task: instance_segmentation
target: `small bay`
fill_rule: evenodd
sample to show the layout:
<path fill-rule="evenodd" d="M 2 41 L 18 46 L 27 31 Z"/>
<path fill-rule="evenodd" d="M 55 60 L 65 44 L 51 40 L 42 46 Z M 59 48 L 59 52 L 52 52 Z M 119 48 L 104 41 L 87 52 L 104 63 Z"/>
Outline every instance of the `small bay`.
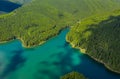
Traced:
<path fill-rule="evenodd" d="M 37 46 L 33 48 L 24 48 L 19 40 L 15 40 L 7 43 L 1 44 L 0 45 L 0 79 L 59 79 L 60 77 L 61 76 L 72 71 L 77 71 L 81 73 L 87 77 L 89 79 L 120 79 L 120 75 L 110 71 L 103 65 L 97 62 L 88 56 L 84 54 L 83 54 L 78 50 L 74 49 L 66 42 L 65 37 L 69 29 L 65 29 L 57 36 L 49 40 L 45 43 L 39 46 Z"/>
<path fill-rule="evenodd" d="M 9 1 L 10 0 L 0 0 L 0 13 L 7 13 L 11 12 L 16 9 L 20 7 L 22 6 L 19 4 L 14 3 Z"/>

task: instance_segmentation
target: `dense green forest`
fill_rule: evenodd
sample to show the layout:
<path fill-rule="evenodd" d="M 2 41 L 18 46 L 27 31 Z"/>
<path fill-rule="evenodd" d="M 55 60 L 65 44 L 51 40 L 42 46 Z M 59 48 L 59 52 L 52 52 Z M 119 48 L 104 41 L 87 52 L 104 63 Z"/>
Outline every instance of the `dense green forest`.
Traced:
<path fill-rule="evenodd" d="M 10 13 L 0 16 L 0 42 L 8 41 L 11 40 L 16 39 L 20 39 L 26 47 L 30 47 L 41 44 L 42 43 L 49 39 L 51 37 L 55 36 L 63 29 L 69 26 L 71 26 L 79 21 L 84 18 L 94 14 L 100 14 L 105 12 L 109 12 L 115 9 L 118 9 L 120 6 L 118 3 L 118 0 L 79 0 L 34 0 L 26 4 Z M 10 0 L 13 1 L 19 1 L 17 0 Z M 28 0 L 23 0 L 26 1 Z M 21 1 L 22 3 L 22 0 Z"/>
<path fill-rule="evenodd" d="M 88 79 L 86 78 L 81 74 L 77 72 L 72 72 L 70 73 L 69 73 L 61 77 L 60 79 Z"/>
<path fill-rule="evenodd" d="M 80 49 L 85 49 L 85 51 L 84 52 L 93 58 L 100 62 L 105 64 L 107 68 L 108 68 L 116 72 L 120 73 L 120 50 L 119 52 L 120 46 L 120 10 L 116 10 L 116 11 L 109 13 L 103 14 L 102 16 L 100 15 L 95 15 L 88 18 L 84 19 L 80 22 L 74 25 L 74 27 L 71 27 L 71 29 L 67 36 L 67 41 L 71 43 L 72 46 L 77 48 Z"/>

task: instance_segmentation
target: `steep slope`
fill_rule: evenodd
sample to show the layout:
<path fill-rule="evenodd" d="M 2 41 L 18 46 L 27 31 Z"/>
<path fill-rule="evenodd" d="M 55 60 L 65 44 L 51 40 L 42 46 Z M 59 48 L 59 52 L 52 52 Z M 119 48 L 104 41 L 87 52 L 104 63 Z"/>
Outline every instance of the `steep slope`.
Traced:
<path fill-rule="evenodd" d="M 70 42 L 72 46 L 79 49 L 83 52 L 87 54 L 96 60 L 104 64 L 105 64 L 106 67 L 113 71 L 120 73 L 120 50 L 119 52 L 120 46 L 120 10 L 117 10 L 112 13 L 108 13 L 104 15 L 99 15 L 93 16 L 83 20 L 75 25 L 76 26 L 72 27 L 66 38 L 68 42 Z"/>
<path fill-rule="evenodd" d="M 0 17 L 0 42 L 7 41 L 15 39 L 20 39 L 26 47 L 30 47 L 33 46 L 38 45 L 49 39 L 49 38 L 54 36 L 58 34 L 62 29 L 68 26 L 72 26 L 75 23 L 81 19 L 94 14 L 100 14 L 102 13 L 111 11 L 115 9 L 118 9 L 120 6 L 115 0 L 77 0 L 34 0 L 28 4 L 25 5 L 11 13 Z"/>

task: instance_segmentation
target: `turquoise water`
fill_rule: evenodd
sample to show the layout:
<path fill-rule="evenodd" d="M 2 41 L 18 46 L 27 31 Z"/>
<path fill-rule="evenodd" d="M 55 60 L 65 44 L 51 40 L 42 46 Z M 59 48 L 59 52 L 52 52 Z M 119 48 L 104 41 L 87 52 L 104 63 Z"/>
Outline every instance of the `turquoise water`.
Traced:
<path fill-rule="evenodd" d="M 86 55 L 83 54 L 78 51 L 80 50 L 73 49 L 65 40 L 66 33 L 68 32 L 68 29 L 67 29 L 63 31 L 57 36 L 56 37 L 49 40 L 44 44 L 40 46 L 38 46 L 34 48 L 27 49 L 22 47 L 21 43 L 19 40 L 15 40 L 8 43 L 2 44 L 0 46 L 0 79 L 59 79 L 60 76 L 72 71 L 77 71 L 85 75 L 87 78 L 92 79 L 120 79 L 120 75 L 119 75 L 108 70 L 101 64 L 95 61 Z"/>

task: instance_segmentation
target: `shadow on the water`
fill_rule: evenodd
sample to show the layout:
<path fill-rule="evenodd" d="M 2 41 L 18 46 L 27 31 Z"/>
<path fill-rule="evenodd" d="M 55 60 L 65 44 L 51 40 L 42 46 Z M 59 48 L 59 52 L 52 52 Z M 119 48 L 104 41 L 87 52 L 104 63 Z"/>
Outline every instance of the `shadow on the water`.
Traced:
<path fill-rule="evenodd" d="M 10 62 L 7 66 L 7 67 L 3 73 L 2 78 L 3 78 L 12 72 L 23 66 L 25 61 L 27 60 L 21 56 L 21 55 L 23 51 L 24 50 L 17 50 L 12 52 L 16 54 L 11 58 Z"/>
<path fill-rule="evenodd" d="M 54 69 L 53 71 L 48 69 L 49 70 L 45 69 L 40 69 L 36 72 L 36 76 L 39 78 L 36 79 L 40 79 L 42 77 L 39 77 L 39 73 L 40 74 L 46 74 L 44 75 L 51 79 L 59 79 L 60 77 L 60 75 L 64 75 L 64 74 L 72 71 L 75 70 L 76 67 L 80 66 L 81 63 L 80 63 L 76 65 L 73 63 L 72 64 L 73 59 L 72 56 L 74 53 L 73 54 L 73 49 L 70 49 L 68 44 L 67 43 L 63 44 L 65 45 L 65 51 L 66 49 L 67 53 L 62 52 L 62 51 L 56 54 L 51 55 L 50 58 L 52 58 L 56 57 L 60 60 L 58 61 L 53 61 L 51 62 L 47 61 L 43 61 L 39 63 L 39 65 L 43 65 L 44 67 L 49 66 L 54 66 L 59 67 L 58 71 L 58 73 L 60 69 L 60 73 L 59 74 L 55 72 L 54 73 Z M 79 60 L 81 60 L 81 57 L 79 57 Z"/>
<path fill-rule="evenodd" d="M 12 11 L 19 7 L 21 7 L 21 5 L 19 4 L 14 3 L 7 0 L 0 0 L 0 11 L 4 12 L 8 12 L 7 13 Z"/>
<path fill-rule="evenodd" d="M 84 74 L 85 76 L 90 78 L 91 79 L 94 77 L 97 79 L 109 79 L 113 76 L 110 76 L 111 73 L 111 75 L 115 73 L 110 72 L 108 69 L 104 68 L 104 65 L 100 63 L 96 62 L 98 61 L 91 60 L 91 58 L 90 57 L 83 54 L 79 55 L 79 57 L 77 54 L 79 54 L 79 50 L 73 49 L 72 49 L 68 46 L 71 46 L 66 44 L 68 43 L 65 43 L 64 46 L 64 48 L 67 53 L 63 52 L 62 51 L 56 54 L 53 53 L 49 58 L 55 58 L 59 59 L 59 61 L 53 60 L 55 61 L 50 61 L 52 62 L 45 60 L 47 61 L 43 61 L 39 63 L 39 64 L 41 68 L 41 66 L 45 68 L 42 68 L 38 69 L 38 70 L 35 74 L 36 79 L 42 79 L 43 76 L 39 76 L 41 75 L 45 75 L 45 77 L 48 77 L 50 79 L 59 79 L 60 77 L 61 76 L 72 71 L 76 71 L 81 73 L 81 71 L 83 75 Z M 82 58 L 82 61 L 78 61 L 80 62 L 76 64 L 75 62 L 77 61 L 73 59 L 74 54 L 76 58 L 76 54 L 78 56 L 77 58 L 77 60 L 81 60 Z M 52 71 L 51 67 L 50 69 L 47 68 L 49 67 L 47 66 L 52 67 L 54 66 L 58 68 L 58 70 L 54 70 L 54 67 Z M 119 79 L 119 75 L 116 75 L 117 76 L 113 78 L 118 79 Z M 91 74 L 86 74 L 86 72 L 90 73 Z M 100 67 L 102 69 L 99 69 Z M 97 72 L 98 74 L 95 73 Z M 100 76 L 101 74 L 101 78 Z M 99 70 L 99 73 L 98 71 Z M 56 71 L 58 72 L 55 72 Z"/>
<path fill-rule="evenodd" d="M 104 65 L 101 64 L 91 59 L 90 57 L 83 54 L 78 54 L 80 53 L 79 50 L 73 49 L 72 49 L 68 43 L 64 42 L 63 42 L 62 46 L 60 43 L 60 45 L 58 44 L 56 49 L 59 51 L 54 51 L 48 52 L 50 51 L 44 52 L 46 53 L 42 55 L 46 57 L 44 58 L 46 59 L 41 60 L 42 58 L 40 60 L 42 61 L 37 61 L 37 66 L 34 66 L 37 71 L 33 74 L 31 75 L 34 76 L 34 79 L 59 79 L 60 77 L 61 76 L 72 71 L 76 71 L 81 73 L 83 74 L 90 79 L 120 79 L 120 75 L 117 75 L 113 73 L 108 71 L 104 66 Z M 12 58 L 10 62 L 11 62 L 7 67 L 7 68 L 4 73 L 2 78 L 1 76 L 0 79 L 4 78 L 5 76 L 11 74 L 9 73 L 13 72 L 18 69 L 23 65 L 24 65 L 24 64 L 26 60 L 22 55 L 23 54 L 23 50 L 16 50 L 18 51 L 13 51 L 14 55 L 15 54 Z M 38 60 L 39 60 L 39 58 L 36 57 L 33 59 Z M 35 49 L 30 49 L 30 51 L 33 51 L 37 49 Z M 28 74 L 24 72 L 22 72 L 26 74 L 26 76 L 29 76 L 29 74 Z M 34 63 L 30 60 L 33 65 Z M 49 49 L 51 47 L 51 43 L 50 45 Z M 45 56 L 46 54 L 48 56 Z M 37 53 L 32 53 L 35 54 Z M 34 69 L 33 66 L 32 68 Z M 51 54 L 48 54 L 49 53 Z"/>
<path fill-rule="evenodd" d="M 70 45 L 68 44 L 70 43 L 66 42 L 62 45 L 60 46 L 56 46 L 59 48 L 63 48 L 64 46 L 64 48 Z"/>

